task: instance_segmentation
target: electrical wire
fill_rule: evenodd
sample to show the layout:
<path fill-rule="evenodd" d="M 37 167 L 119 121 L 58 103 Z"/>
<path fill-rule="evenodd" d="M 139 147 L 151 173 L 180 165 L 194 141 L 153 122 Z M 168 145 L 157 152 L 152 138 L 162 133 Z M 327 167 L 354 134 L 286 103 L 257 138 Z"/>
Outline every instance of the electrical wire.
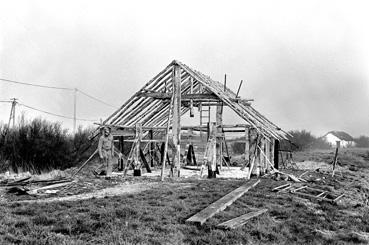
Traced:
<path fill-rule="evenodd" d="M 114 106 L 103 101 L 91 95 L 90 95 L 83 91 L 79 89 L 77 89 L 77 91 L 86 96 L 101 103 L 114 108 L 116 109 L 119 107 Z"/>
<path fill-rule="evenodd" d="M 1 78 L 0 77 L 0 81 L 4 81 L 6 82 L 18 84 L 23 85 L 38 87 L 43 88 L 54 89 L 72 91 L 77 91 L 86 96 L 90 98 L 103 104 L 117 109 L 118 107 L 112 105 L 85 92 L 81 90 L 76 88 L 60 87 L 43 85 L 31 83 L 12 80 Z"/>
<path fill-rule="evenodd" d="M 65 87 L 61 87 L 51 86 L 37 84 L 31 83 L 21 82 L 13 80 L 6 79 L 2 78 L 0 78 L 1 81 L 5 81 L 6 82 L 18 84 L 30 86 L 45 88 L 52 89 L 65 90 L 72 91 L 75 89 Z"/>
<path fill-rule="evenodd" d="M 57 114 L 50 112 L 39 109 L 28 105 L 26 105 L 22 103 L 19 103 L 17 104 L 33 110 L 41 112 L 47 114 L 58 117 L 69 119 L 73 119 L 75 118 L 71 117 L 63 115 Z M 87 119 L 77 118 L 76 119 L 76 120 L 81 121 L 99 121 L 97 120 Z"/>

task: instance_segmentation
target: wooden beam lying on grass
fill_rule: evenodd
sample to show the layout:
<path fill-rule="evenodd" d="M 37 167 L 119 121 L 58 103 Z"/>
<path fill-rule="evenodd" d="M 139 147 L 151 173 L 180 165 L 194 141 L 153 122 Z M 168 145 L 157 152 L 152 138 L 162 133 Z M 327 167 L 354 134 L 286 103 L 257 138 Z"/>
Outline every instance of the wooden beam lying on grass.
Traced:
<path fill-rule="evenodd" d="M 264 213 L 268 211 L 268 209 L 261 209 L 256 211 L 250 212 L 248 213 L 235 218 L 222 223 L 216 226 L 218 227 L 226 229 L 234 229 L 244 225 L 247 221 Z"/>
<path fill-rule="evenodd" d="M 28 194 L 36 194 L 41 190 L 54 189 L 69 185 L 73 183 L 75 183 L 75 181 L 70 181 L 68 182 L 67 182 L 55 184 L 50 185 L 38 188 L 37 188 L 27 191 Z"/>
<path fill-rule="evenodd" d="M 218 200 L 206 208 L 186 220 L 186 222 L 189 222 L 198 223 L 202 225 L 205 221 L 224 209 L 228 206 L 230 205 L 239 198 L 250 189 L 255 186 L 261 181 L 259 180 L 255 181 L 250 181 L 234 190 Z"/>
<path fill-rule="evenodd" d="M 275 192 L 276 191 L 281 191 L 279 190 L 284 189 L 292 185 L 288 183 L 286 184 L 284 184 L 280 186 L 274 188 L 271 190 Z"/>

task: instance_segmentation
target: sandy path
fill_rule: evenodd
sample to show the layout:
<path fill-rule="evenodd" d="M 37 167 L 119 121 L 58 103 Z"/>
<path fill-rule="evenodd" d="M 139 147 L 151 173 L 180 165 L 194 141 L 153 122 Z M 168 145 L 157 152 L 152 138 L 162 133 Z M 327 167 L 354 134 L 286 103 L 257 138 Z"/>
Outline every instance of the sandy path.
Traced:
<path fill-rule="evenodd" d="M 43 199 L 18 201 L 18 203 L 42 203 L 62 201 L 71 201 L 84 200 L 94 198 L 102 198 L 106 197 L 117 196 L 141 192 L 158 186 L 158 183 L 137 183 L 133 184 L 122 184 L 112 187 L 107 188 L 93 192 L 69 196 L 61 197 L 56 197 Z"/>

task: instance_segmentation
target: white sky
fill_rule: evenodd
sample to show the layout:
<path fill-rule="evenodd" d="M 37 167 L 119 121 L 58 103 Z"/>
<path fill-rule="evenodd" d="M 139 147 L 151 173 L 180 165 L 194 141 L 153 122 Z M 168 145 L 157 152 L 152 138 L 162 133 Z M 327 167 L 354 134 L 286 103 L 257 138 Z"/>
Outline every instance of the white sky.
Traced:
<path fill-rule="evenodd" d="M 343 130 L 355 136 L 363 134 L 369 135 L 369 30 L 368 26 L 369 20 L 367 1 L 147 1 L 0 1 L 0 77 L 4 78 L 53 86 L 76 87 L 118 107 L 145 83 L 175 58 L 219 81 L 223 80 L 224 72 L 228 75 L 227 85 L 236 91 L 240 79 L 246 81 L 240 93 L 242 97 L 255 99 L 254 107 L 285 130 L 306 129 L 317 135 L 321 135 L 330 130 Z M 73 93 L 29 87 L 0 82 L 0 101 L 14 97 L 31 106 L 63 115 L 73 116 Z M 111 114 L 115 110 L 79 94 L 77 115 L 81 118 L 99 119 Z M 23 109 L 29 118 L 40 115 L 51 120 L 61 119 L 18 107 L 17 115 Z M 7 121 L 11 105 L 0 103 L 0 120 Z M 65 127 L 72 127 L 72 120 L 62 120 Z"/>

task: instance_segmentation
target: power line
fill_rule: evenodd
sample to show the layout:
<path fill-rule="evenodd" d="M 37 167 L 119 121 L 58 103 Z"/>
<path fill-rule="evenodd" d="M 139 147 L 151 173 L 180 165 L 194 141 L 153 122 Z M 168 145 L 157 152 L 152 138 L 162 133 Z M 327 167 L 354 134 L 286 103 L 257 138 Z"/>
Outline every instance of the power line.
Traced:
<path fill-rule="evenodd" d="M 93 96 L 86 93 L 81 90 L 77 89 L 77 91 L 86 96 L 97 101 L 106 105 L 114 108 L 117 109 L 117 107 L 107 103 Z"/>
<path fill-rule="evenodd" d="M 47 111 L 42 110 L 28 105 L 26 105 L 22 103 L 17 103 L 20 105 L 33 110 L 41 112 L 47 114 L 52 115 L 58 117 L 69 119 L 74 119 L 74 117 L 71 117 L 63 115 L 57 114 Z M 97 120 L 87 119 L 77 118 L 76 119 L 76 120 L 83 121 L 99 121 Z"/>
<path fill-rule="evenodd" d="M 82 94 L 94 100 L 106 105 L 117 109 L 117 107 L 110 104 L 89 94 L 79 89 L 70 88 L 66 87 L 60 87 L 43 85 L 32 83 L 27 82 L 23 82 L 12 80 L 1 78 L 0 77 L 0 81 L 3 81 L 16 84 L 31 86 L 43 88 L 54 89 L 62 90 L 73 91 L 77 90 L 78 91 Z"/>
<path fill-rule="evenodd" d="M 18 84 L 30 86 L 45 88 L 51 89 L 55 89 L 64 90 L 73 91 L 73 89 L 72 88 L 62 87 L 50 86 L 37 84 L 24 82 L 20 82 L 18 81 L 12 80 L 1 78 L 0 79 L 1 81 L 5 81 L 6 82 Z"/>

